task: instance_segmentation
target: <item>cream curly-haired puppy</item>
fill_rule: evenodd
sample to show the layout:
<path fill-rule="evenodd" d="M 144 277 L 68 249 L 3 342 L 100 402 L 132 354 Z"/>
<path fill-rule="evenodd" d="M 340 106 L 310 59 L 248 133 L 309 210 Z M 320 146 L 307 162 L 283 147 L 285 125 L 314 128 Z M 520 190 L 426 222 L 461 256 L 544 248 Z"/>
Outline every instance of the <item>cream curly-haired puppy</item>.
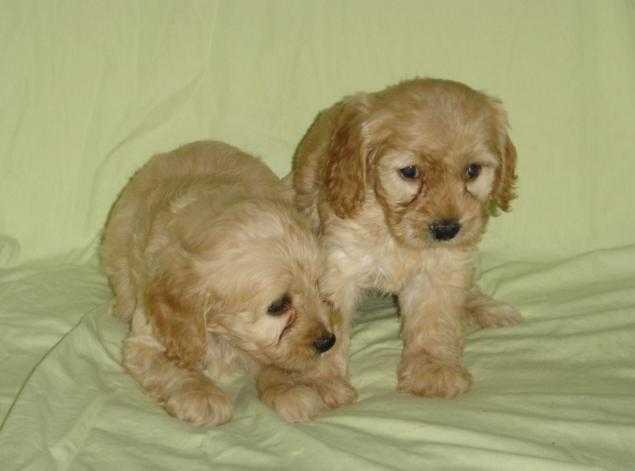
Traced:
<path fill-rule="evenodd" d="M 337 342 L 330 310 L 321 299 L 317 287 L 321 264 L 317 241 L 302 216 L 283 198 L 279 180 L 261 161 L 221 142 L 196 142 L 154 157 L 132 177 L 112 209 L 104 233 L 102 260 L 116 297 L 115 313 L 131 323 L 131 331 L 123 346 L 123 363 L 128 372 L 174 416 L 195 424 L 222 424 L 233 416 L 230 397 L 215 384 L 208 372 L 231 372 L 241 366 L 256 374 L 259 397 L 288 421 L 308 420 L 324 410 L 355 400 L 353 388 L 321 371 L 322 357 Z"/>
<path fill-rule="evenodd" d="M 514 194 L 516 151 L 508 135 L 507 117 L 500 102 L 461 83 L 431 79 L 416 79 L 397 84 L 377 93 L 362 93 L 347 98 L 320 113 L 299 145 L 294 158 L 291 176 L 297 207 L 310 218 L 326 253 L 326 271 L 319 282 L 322 293 L 342 315 L 344 336 L 340 336 L 332 358 L 342 377 L 347 377 L 347 354 L 351 321 L 361 293 L 369 288 L 398 295 L 402 322 L 401 334 L 404 345 L 398 372 L 398 390 L 426 396 L 452 397 L 468 389 L 473 380 L 461 361 L 466 327 L 512 326 L 520 321 L 520 314 L 512 307 L 483 295 L 475 285 L 474 275 L 478 243 L 494 205 L 506 211 Z"/>

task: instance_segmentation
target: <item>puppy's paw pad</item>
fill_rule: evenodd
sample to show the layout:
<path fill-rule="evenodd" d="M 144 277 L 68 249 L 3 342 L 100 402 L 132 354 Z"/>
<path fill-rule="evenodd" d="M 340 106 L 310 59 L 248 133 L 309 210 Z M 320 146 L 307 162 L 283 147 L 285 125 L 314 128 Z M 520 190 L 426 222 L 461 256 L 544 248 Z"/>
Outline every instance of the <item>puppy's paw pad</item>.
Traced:
<path fill-rule="evenodd" d="M 316 390 L 304 385 L 298 385 L 290 388 L 269 392 L 271 395 L 269 399 L 274 410 L 287 422 L 304 422 L 310 420 L 318 415 L 325 410 L 326 406 L 324 402 Z"/>
<path fill-rule="evenodd" d="M 326 380 L 321 384 L 316 387 L 325 404 L 331 409 L 339 407 L 343 405 L 354 403 L 357 399 L 357 392 L 351 384 L 346 379 L 340 378 Z"/>
<path fill-rule="evenodd" d="M 186 422 L 196 425 L 219 425 L 228 422 L 232 416 L 232 405 L 230 397 L 210 384 L 198 384 L 194 385 L 186 385 L 170 396 L 165 403 L 164 407 L 170 414 Z"/>
<path fill-rule="evenodd" d="M 444 363 L 425 357 L 415 357 L 401 363 L 398 373 L 398 383 L 397 387 L 399 391 L 411 393 L 417 395 L 433 397 L 453 398 L 469 389 L 472 383 L 472 377 L 468 370 L 461 365 Z"/>

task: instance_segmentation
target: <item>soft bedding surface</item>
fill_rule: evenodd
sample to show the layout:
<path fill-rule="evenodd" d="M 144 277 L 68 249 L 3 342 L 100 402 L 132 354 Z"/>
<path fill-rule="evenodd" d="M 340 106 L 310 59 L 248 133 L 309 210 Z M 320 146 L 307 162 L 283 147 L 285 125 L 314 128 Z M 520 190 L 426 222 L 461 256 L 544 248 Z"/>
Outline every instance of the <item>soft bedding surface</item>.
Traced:
<path fill-rule="evenodd" d="M 108 314 L 109 291 L 93 266 L 62 267 L 42 266 L 39 271 L 19 270 L 0 278 L 0 296 L 5 327 L 2 332 L 3 364 L 9 380 L 2 388 L 2 410 L 6 417 L 0 435 L 0 458 L 4 469 L 401 469 L 509 469 L 546 470 L 629 469 L 635 461 L 634 341 L 635 275 L 629 267 L 635 247 L 595 252 L 556 262 L 510 263 L 486 269 L 481 279 L 485 290 L 520 307 L 527 319 L 517 328 L 481 331 L 468 337 L 465 359 L 477 382 L 472 392 L 455 400 L 422 399 L 394 392 L 395 372 L 400 353 L 399 324 L 390 298 L 370 298 L 365 302 L 352 341 L 352 376 L 360 395 L 359 403 L 332 412 L 311 424 L 287 425 L 257 400 L 252 382 L 243 381 L 231 386 L 236 396 L 235 419 L 219 428 L 192 428 L 171 418 L 148 399 L 119 365 L 124 326 Z M 62 285 L 69 291 L 60 295 Z"/>
<path fill-rule="evenodd" d="M 0 342 L 0 470 L 344 469 L 555 470 L 635 469 L 635 246 L 632 176 L 635 172 L 635 6 L 632 1 L 284 1 L 0 1 Z M 111 295 L 96 256 L 100 233 L 109 207 L 128 177 L 150 154 L 201 138 L 222 139 L 261 156 L 280 176 L 288 172 L 294 147 L 317 112 L 345 94 L 374 89 L 417 75 L 451 78 L 502 97 L 511 118 L 513 139 L 519 151 L 519 196 L 511 213 L 492 220 L 483 242 L 480 283 L 485 291 L 519 307 L 526 320 L 516 328 L 480 331 L 469 336 L 464 357 L 475 378 L 474 390 L 455 400 L 420 399 L 395 392 L 395 371 L 400 351 L 399 322 L 390 298 L 369 297 L 363 304 L 353 336 L 351 366 L 359 403 L 328 413 L 311 424 L 287 425 L 258 401 L 250 381 L 236 381 L 228 386 L 236 396 L 235 421 L 217 428 L 192 428 L 169 417 L 148 399 L 118 364 L 125 327 L 108 314 Z"/>

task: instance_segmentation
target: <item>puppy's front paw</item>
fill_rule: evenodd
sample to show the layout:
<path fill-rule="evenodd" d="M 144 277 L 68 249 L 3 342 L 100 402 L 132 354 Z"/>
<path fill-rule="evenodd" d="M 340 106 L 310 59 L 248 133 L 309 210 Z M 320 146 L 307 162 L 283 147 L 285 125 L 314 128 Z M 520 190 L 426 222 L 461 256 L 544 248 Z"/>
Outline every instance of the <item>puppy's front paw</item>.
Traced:
<path fill-rule="evenodd" d="M 398 383 L 397 387 L 399 391 L 411 393 L 416 395 L 452 398 L 468 390 L 472 382 L 471 376 L 467 369 L 458 363 L 449 363 L 441 361 L 426 355 L 418 355 L 403 359 L 398 370 Z"/>
<path fill-rule="evenodd" d="M 336 378 L 328 378 L 315 385 L 318 392 L 327 406 L 332 409 L 337 407 L 355 402 L 357 398 L 357 392 L 347 380 L 343 378 L 338 377 Z"/>
<path fill-rule="evenodd" d="M 168 413 L 186 422 L 192 423 L 194 425 L 219 425 L 228 422 L 232 416 L 232 405 L 230 397 L 221 391 L 211 383 L 201 381 L 197 382 L 188 383 L 182 386 L 171 395 L 165 402 L 164 406 Z"/>
<path fill-rule="evenodd" d="M 271 407 L 287 422 L 305 422 L 317 416 L 327 408 L 326 404 L 316 390 L 308 386 L 302 384 L 298 384 L 290 387 L 278 386 L 270 388 L 261 393 L 261 400 Z"/>

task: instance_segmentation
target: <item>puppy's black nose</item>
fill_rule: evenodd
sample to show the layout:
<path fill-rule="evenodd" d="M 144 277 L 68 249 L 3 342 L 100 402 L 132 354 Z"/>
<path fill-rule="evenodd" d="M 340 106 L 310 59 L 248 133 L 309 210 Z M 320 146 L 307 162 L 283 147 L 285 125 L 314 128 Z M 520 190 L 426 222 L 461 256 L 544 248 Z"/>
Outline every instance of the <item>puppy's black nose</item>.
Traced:
<path fill-rule="evenodd" d="M 331 349 L 334 344 L 335 344 L 336 340 L 336 336 L 333 334 L 328 334 L 320 337 L 313 342 L 313 346 L 319 353 L 323 353 Z"/>
<path fill-rule="evenodd" d="M 436 221 L 430 224 L 429 229 L 433 236 L 437 240 L 449 240 L 455 237 L 461 228 L 460 224 L 457 220 L 453 219 L 446 219 L 442 220 Z"/>

